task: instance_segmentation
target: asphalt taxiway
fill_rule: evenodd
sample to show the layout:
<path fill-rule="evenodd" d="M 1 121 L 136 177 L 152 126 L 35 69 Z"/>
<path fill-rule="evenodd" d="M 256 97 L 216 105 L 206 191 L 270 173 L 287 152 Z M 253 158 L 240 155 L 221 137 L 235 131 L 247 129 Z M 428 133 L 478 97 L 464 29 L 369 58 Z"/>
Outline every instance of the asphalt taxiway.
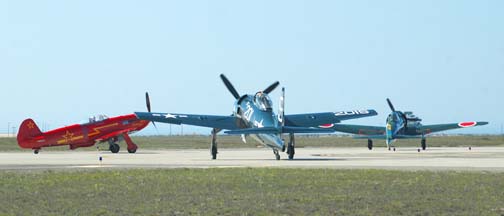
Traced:
<path fill-rule="evenodd" d="M 211 168 L 234 167 L 271 167 L 294 168 L 369 169 L 425 170 L 467 170 L 504 172 L 504 147 L 480 147 L 471 149 L 459 147 L 461 148 L 430 148 L 426 151 L 418 152 L 416 148 L 398 148 L 396 152 L 390 151 L 383 148 L 376 148 L 370 151 L 365 148 L 296 148 L 295 160 L 287 160 L 286 153 L 281 153 L 282 160 L 276 162 L 272 151 L 264 148 L 254 149 L 219 149 L 218 160 L 211 160 L 209 150 L 145 150 L 139 149 L 135 155 L 124 152 L 114 154 L 104 151 L 65 151 L 59 152 L 41 151 L 38 155 L 28 152 L 0 152 L 0 170 L 64 169 L 99 169 L 122 168 Z M 99 157 L 103 157 L 100 163 Z"/>

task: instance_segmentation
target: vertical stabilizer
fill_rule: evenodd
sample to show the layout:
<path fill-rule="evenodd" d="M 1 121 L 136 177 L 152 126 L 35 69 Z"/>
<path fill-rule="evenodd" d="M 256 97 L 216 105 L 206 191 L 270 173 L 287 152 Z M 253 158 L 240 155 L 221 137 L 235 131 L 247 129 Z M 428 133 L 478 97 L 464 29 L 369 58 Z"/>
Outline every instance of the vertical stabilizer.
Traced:
<path fill-rule="evenodd" d="M 28 140 L 29 140 L 35 137 L 43 135 L 43 134 L 39 128 L 36 124 L 32 119 L 27 119 L 22 122 L 22 123 L 19 128 L 18 134 L 17 137 L 18 145 L 23 148 L 31 148 L 33 147 L 28 145 Z"/>

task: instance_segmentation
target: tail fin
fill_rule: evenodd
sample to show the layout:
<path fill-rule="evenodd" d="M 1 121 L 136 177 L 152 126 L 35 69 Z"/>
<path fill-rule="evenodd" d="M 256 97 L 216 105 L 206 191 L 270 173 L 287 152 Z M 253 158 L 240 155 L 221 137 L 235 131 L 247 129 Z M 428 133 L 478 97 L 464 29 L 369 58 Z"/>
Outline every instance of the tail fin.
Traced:
<path fill-rule="evenodd" d="M 24 148 L 31 148 L 31 147 L 24 144 L 28 143 L 26 141 L 34 137 L 44 135 L 36 124 L 32 119 L 27 119 L 22 122 L 22 123 L 19 128 L 18 134 L 17 137 L 18 145 L 19 145 Z"/>
<path fill-rule="evenodd" d="M 285 125 L 285 92 L 285 88 L 282 88 L 282 91 L 280 99 L 279 108 L 278 118 L 279 124 L 282 127 L 286 126 Z"/>

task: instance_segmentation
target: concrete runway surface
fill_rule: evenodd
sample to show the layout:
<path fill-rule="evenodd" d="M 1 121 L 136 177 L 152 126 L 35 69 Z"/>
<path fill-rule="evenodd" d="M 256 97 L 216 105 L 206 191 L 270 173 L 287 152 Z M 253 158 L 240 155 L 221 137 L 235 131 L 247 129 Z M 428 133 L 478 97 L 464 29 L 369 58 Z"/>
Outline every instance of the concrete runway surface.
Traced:
<path fill-rule="evenodd" d="M 265 148 L 253 149 L 219 149 L 218 160 L 211 160 L 209 150 L 145 150 L 139 149 L 135 155 L 124 152 L 116 154 L 103 151 L 88 151 L 75 152 L 71 151 L 55 152 L 46 152 L 42 151 L 37 155 L 27 152 L 6 152 L 0 153 L 0 170 L 66 169 L 99 169 L 122 168 L 211 168 L 234 167 L 268 167 L 301 168 L 357 169 L 363 169 L 367 168 L 376 169 L 417 170 L 459 170 L 504 172 L 504 147 L 481 147 L 470 150 L 466 148 L 430 148 L 425 151 L 418 153 L 416 148 L 399 148 L 395 152 L 389 151 L 384 148 L 376 148 L 371 151 L 364 148 L 296 148 L 295 160 L 289 161 L 285 153 L 281 153 L 282 160 L 276 161 L 271 150 Z M 99 160 L 100 156 L 104 159 L 100 164 Z"/>

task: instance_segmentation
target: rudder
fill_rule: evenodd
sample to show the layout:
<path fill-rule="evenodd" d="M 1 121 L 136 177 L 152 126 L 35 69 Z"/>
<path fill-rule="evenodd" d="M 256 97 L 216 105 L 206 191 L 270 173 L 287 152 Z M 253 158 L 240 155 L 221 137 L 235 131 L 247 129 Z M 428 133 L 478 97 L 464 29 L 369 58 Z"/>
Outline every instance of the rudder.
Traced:
<path fill-rule="evenodd" d="M 43 135 L 43 134 L 39 128 L 36 124 L 32 119 L 27 119 L 22 122 L 22 123 L 19 128 L 18 134 L 17 137 L 18 145 L 21 147 L 26 148 L 30 148 L 32 147 L 27 145 L 27 141 L 32 138 L 35 137 Z"/>

